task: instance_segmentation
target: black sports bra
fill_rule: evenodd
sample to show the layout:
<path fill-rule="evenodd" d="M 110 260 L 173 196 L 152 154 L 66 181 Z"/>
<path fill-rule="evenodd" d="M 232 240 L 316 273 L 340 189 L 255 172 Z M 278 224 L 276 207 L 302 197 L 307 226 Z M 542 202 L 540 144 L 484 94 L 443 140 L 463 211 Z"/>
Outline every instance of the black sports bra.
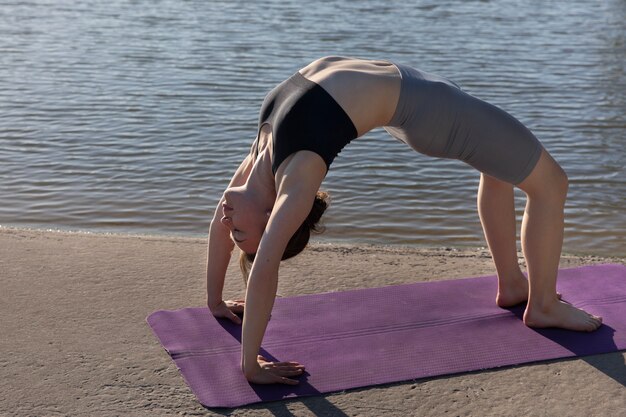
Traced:
<path fill-rule="evenodd" d="M 306 150 L 314 152 L 322 157 L 328 168 L 334 159 L 346 144 L 357 137 L 357 131 L 352 121 L 339 104 L 319 85 L 307 79 L 298 72 L 269 92 L 262 105 L 259 120 L 259 131 L 264 124 L 269 124 L 272 130 L 273 138 L 273 157 L 272 170 L 274 175 L 282 162 L 289 156 L 297 151 Z"/>

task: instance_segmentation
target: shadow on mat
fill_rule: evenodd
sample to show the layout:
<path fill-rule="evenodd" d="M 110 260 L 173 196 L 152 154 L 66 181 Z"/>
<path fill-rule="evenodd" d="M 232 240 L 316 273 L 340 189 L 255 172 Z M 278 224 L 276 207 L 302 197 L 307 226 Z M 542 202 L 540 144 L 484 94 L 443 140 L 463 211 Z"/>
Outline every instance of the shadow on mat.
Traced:
<path fill-rule="evenodd" d="M 590 365 L 619 383 L 626 387 L 626 365 L 623 357 L 616 345 L 614 339 L 615 329 L 605 324 L 603 324 L 598 330 L 589 333 L 572 331 L 554 328 L 542 329 L 532 329 L 536 332 L 556 343 L 562 346 Z M 524 305 L 508 309 L 514 314 L 522 321 L 524 310 Z"/>
<path fill-rule="evenodd" d="M 304 374 L 297 378 L 299 382 L 298 386 L 282 385 L 262 385 L 252 384 L 250 385 L 261 401 L 275 401 L 295 399 L 301 400 L 302 404 L 306 406 L 315 416 L 325 416 L 329 415 L 341 417 L 348 417 L 348 415 L 324 398 L 321 392 L 311 385 L 307 380 L 309 375 L 305 370 Z M 264 408 L 271 412 L 277 417 L 289 417 L 294 415 L 287 407 L 285 403 L 274 402 L 260 405 L 253 405 L 246 406 L 252 409 Z M 220 319 L 218 322 L 224 329 L 241 344 L 241 325 L 236 325 L 229 321 Z M 261 347 L 260 352 L 262 356 L 271 361 L 279 361 L 282 359 L 276 357 Z M 304 398 L 296 398 L 305 396 L 317 396 L 314 401 L 308 401 Z M 222 412 L 223 415 L 230 415 L 232 412 Z"/>

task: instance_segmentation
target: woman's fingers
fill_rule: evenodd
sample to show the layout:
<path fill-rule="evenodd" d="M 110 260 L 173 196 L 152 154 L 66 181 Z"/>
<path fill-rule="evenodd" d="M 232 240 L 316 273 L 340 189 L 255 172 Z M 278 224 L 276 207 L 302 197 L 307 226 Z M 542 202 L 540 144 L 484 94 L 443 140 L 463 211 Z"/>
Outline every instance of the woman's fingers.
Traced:
<path fill-rule="evenodd" d="M 225 318 L 230 320 L 236 324 L 242 324 L 241 318 L 234 313 L 228 306 L 227 302 L 222 302 L 219 306 L 215 308 L 211 311 L 213 315 L 218 318 Z"/>
<path fill-rule="evenodd" d="M 283 371 L 304 371 L 304 365 L 297 364 L 293 365 L 281 365 L 275 364 L 274 368 Z"/>
<path fill-rule="evenodd" d="M 298 385 L 299 383 L 299 381 L 283 377 L 281 377 L 279 382 L 283 384 L 292 385 Z"/>
<path fill-rule="evenodd" d="M 304 369 L 304 366 L 299 364 L 286 364 L 282 365 L 278 364 L 274 364 L 274 368 L 279 369 Z"/>
<path fill-rule="evenodd" d="M 292 361 L 286 362 L 271 362 L 259 354 L 257 358 L 259 363 L 263 370 L 268 372 L 280 378 L 297 376 L 301 375 L 305 371 L 305 367 L 297 362 Z M 281 383 L 286 383 L 285 381 L 281 381 Z"/>
<path fill-rule="evenodd" d="M 273 365 L 264 368 L 273 374 L 282 377 L 289 377 L 298 376 L 304 373 L 304 366 L 298 365 L 300 366 L 278 366 Z"/>
<path fill-rule="evenodd" d="M 295 376 L 299 374 L 297 373 L 280 373 L 272 372 L 271 370 L 267 370 L 267 372 L 271 374 L 273 377 L 273 383 L 278 383 L 292 385 L 296 385 L 300 382 L 297 380 L 286 377 L 290 376 Z"/>
<path fill-rule="evenodd" d="M 261 355 L 257 355 L 257 360 L 265 362 L 273 366 L 304 366 L 299 363 L 300 362 L 292 361 L 272 362 Z"/>
<path fill-rule="evenodd" d="M 269 369 L 263 366 L 257 374 L 251 377 L 248 377 L 248 381 L 259 384 L 273 384 L 280 383 L 278 384 L 296 385 L 300 382 L 294 379 L 288 378 L 285 376 L 296 376 L 294 375 L 281 375 L 274 369 Z"/>
<path fill-rule="evenodd" d="M 273 364 L 276 366 L 300 366 L 304 367 L 304 366 L 297 362 L 293 361 L 288 361 L 290 362 L 274 362 Z"/>
<path fill-rule="evenodd" d="M 280 370 L 277 372 L 278 376 L 285 377 L 293 377 L 301 375 L 303 372 L 303 370 Z"/>
<path fill-rule="evenodd" d="M 245 301 L 243 300 L 229 300 L 225 302 L 225 303 L 228 309 L 237 314 L 242 314 L 244 311 L 245 305 Z"/>
<path fill-rule="evenodd" d="M 229 311 L 228 314 L 228 318 L 233 322 L 236 324 L 242 324 L 242 322 L 239 316 L 238 316 L 231 311 Z"/>
<path fill-rule="evenodd" d="M 297 362 L 269 362 L 264 359 L 261 359 L 266 362 L 265 366 L 269 368 L 282 369 L 304 369 L 305 367 Z"/>

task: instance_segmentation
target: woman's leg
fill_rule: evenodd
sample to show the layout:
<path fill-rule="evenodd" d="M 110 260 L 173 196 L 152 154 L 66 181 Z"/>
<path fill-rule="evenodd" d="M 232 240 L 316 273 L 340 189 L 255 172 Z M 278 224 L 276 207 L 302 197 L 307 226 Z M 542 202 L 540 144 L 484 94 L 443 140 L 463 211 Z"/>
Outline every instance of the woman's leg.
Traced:
<path fill-rule="evenodd" d="M 496 268 L 498 279 L 498 291 L 496 299 L 497 305 L 501 307 L 509 307 L 527 301 L 529 289 L 528 282 L 521 270 L 518 263 L 516 239 L 516 223 L 514 201 L 514 192 L 513 185 L 482 173 L 480 182 L 477 205 L 482 227 Z"/>
<path fill-rule="evenodd" d="M 522 247 L 527 265 L 530 285 L 529 298 L 523 320 L 529 327 L 555 327 L 583 331 L 593 331 L 601 325 L 601 319 L 571 305 L 559 300 L 556 290 L 556 283 L 564 229 L 564 208 L 568 185 L 567 175 L 546 151 L 542 150 L 541 157 L 530 175 L 517 186 L 527 194 L 527 203 L 522 224 Z"/>

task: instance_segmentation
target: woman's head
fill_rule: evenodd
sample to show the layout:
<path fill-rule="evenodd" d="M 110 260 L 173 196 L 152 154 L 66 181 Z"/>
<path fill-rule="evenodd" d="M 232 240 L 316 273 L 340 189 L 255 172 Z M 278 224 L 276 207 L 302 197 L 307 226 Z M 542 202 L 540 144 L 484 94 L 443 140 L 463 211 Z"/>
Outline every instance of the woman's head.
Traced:
<path fill-rule="evenodd" d="M 291 237 L 284 251 L 281 259 L 284 260 L 291 258 L 302 252 L 307 245 L 310 239 L 311 233 L 319 233 L 323 232 L 323 228 L 319 227 L 318 224 L 322 216 L 329 205 L 330 201 L 328 193 L 318 190 L 310 212 L 307 217 L 301 225 Z M 240 245 L 241 252 L 240 257 L 240 266 L 246 282 L 252 262 L 253 262 L 255 253 L 243 250 Z"/>
<path fill-rule="evenodd" d="M 246 185 L 228 188 L 224 193 L 224 202 L 222 206 L 223 214 L 224 215 L 221 219 L 221 223 L 228 227 L 230 231 L 232 239 L 241 250 L 248 253 L 252 253 L 256 252 L 268 220 L 271 213 L 273 197 L 268 200 L 263 193 Z"/>

